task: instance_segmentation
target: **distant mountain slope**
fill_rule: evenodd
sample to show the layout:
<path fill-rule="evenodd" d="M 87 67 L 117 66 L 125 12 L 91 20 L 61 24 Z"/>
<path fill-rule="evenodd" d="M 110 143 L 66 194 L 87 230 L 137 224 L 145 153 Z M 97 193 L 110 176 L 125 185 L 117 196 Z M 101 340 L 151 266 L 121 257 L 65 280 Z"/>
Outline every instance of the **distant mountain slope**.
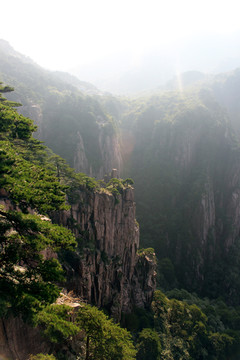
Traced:
<path fill-rule="evenodd" d="M 101 94 L 101 91 L 99 90 L 93 85 L 87 82 L 79 80 L 77 77 L 66 72 L 57 71 L 52 73 L 53 77 L 55 74 L 57 78 L 60 79 L 66 83 L 70 84 L 70 85 L 74 86 L 79 90 L 84 93 L 91 95 L 96 95 Z"/>
<path fill-rule="evenodd" d="M 124 176 L 133 178 L 135 182 L 137 210 L 137 218 L 141 225 L 141 241 L 143 245 L 154 247 L 160 259 L 159 266 L 162 276 L 160 284 L 169 287 L 180 286 L 205 296 L 214 297 L 223 296 L 230 302 L 236 304 L 240 302 L 240 288 L 238 280 L 240 269 L 239 237 L 240 233 L 240 147 L 238 139 L 231 125 L 230 112 L 228 117 L 227 101 L 220 101 L 220 93 L 216 98 L 218 77 L 194 88 L 181 91 L 159 93 L 148 97 L 136 99 L 130 103 L 121 118 L 121 125 L 123 136 L 123 160 Z M 235 76 L 228 74 L 221 83 L 222 95 L 224 99 L 224 91 L 231 86 L 238 84 L 238 70 Z M 238 98 L 239 91 L 232 99 L 231 109 L 234 109 L 235 98 Z M 232 111 L 232 119 L 238 120 Z M 239 101 L 235 104 L 238 108 Z"/>
<path fill-rule="evenodd" d="M 113 119 L 108 115 L 99 102 L 92 94 L 98 93 L 98 90 L 90 84 L 82 82 L 70 75 L 64 73 L 52 72 L 43 69 L 32 61 L 24 56 L 16 52 L 9 44 L 4 41 L 0 41 L 0 78 L 15 88 L 15 92 L 9 96 L 9 99 L 13 99 L 25 105 L 19 110 L 25 115 L 34 119 L 39 128 L 37 135 L 39 139 L 43 141 L 58 154 L 66 159 L 70 165 L 75 167 L 79 171 L 85 172 L 89 175 L 93 176 L 102 177 L 114 168 L 121 169 L 121 156 Z"/>
<path fill-rule="evenodd" d="M 231 71 L 240 65 L 240 48 L 239 44 L 240 34 L 238 30 L 234 33 L 222 34 L 216 33 L 209 36 L 204 33 L 197 36 L 192 37 L 189 30 L 189 38 L 184 40 L 180 38 L 174 42 L 168 41 L 164 44 L 151 44 L 151 38 L 149 48 L 141 48 L 141 52 L 135 50 L 134 44 L 132 49 L 123 53 L 116 53 L 109 58 L 89 65 L 76 67 L 70 71 L 82 80 L 90 81 L 101 89 L 116 94 L 126 95 L 137 94 L 157 88 L 163 85 L 177 75 L 189 71 L 199 71 L 205 73 L 216 74 L 222 72 Z"/>
<path fill-rule="evenodd" d="M 198 71 L 189 71 L 181 73 L 177 76 L 173 77 L 173 79 L 166 83 L 166 85 L 161 87 L 162 89 L 169 90 L 176 90 L 180 91 L 186 88 L 186 87 L 190 87 L 200 83 L 202 83 L 208 79 L 209 75 L 203 73 Z"/>
<path fill-rule="evenodd" d="M 122 168 L 124 177 L 133 177 L 136 189 L 137 215 L 141 225 L 141 241 L 144 246 L 154 246 L 160 258 L 160 266 L 167 259 L 168 269 L 161 273 L 167 287 L 181 286 L 205 296 L 217 297 L 222 294 L 229 301 L 235 303 L 240 302 L 240 288 L 237 275 L 240 271 L 240 185 L 239 141 L 233 127 L 239 129 L 240 79 L 239 70 L 226 74 L 210 77 L 194 72 L 183 73 L 183 86 L 181 90 L 152 92 L 150 96 L 131 98 L 118 98 L 111 96 L 85 96 L 71 84 L 81 84 L 70 76 L 61 74 L 68 82 L 61 80 L 53 74 L 32 64 L 28 64 L 12 54 L 2 52 L 0 71 L 5 70 L 4 76 L 12 80 L 11 85 L 15 85 L 18 95 L 16 99 L 24 103 L 23 112 L 34 115 L 40 128 L 39 138 L 46 141 L 47 145 L 63 157 L 79 171 L 102 177 L 114 167 Z M 171 276 L 166 272 L 171 270 Z"/>
<path fill-rule="evenodd" d="M 211 85 L 211 88 L 216 99 L 223 107 L 228 114 L 230 118 L 232 125 L 239 135 L 240 133 L 240 67 L 235 70 L 227 73 L 220 74 L 215 77 Z"/>

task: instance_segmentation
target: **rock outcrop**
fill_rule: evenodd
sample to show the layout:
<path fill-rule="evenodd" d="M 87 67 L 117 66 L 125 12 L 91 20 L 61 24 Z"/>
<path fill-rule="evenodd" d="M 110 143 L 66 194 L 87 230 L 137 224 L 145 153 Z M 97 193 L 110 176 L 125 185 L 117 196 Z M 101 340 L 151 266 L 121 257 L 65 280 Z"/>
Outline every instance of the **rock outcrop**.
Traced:
<path fill-rule="evenodd" d="M 89 139 L 85 136 L 83 136 L 84 131 L 81 131 L 81 125 L 79 125 L 80 129 L 76 132 L 73 143 L 73 148 L 68 160 L 77 172 L 85 173 L 89 176 L 101 179 L 111 172 L 112 168 L 117 168 L 120 174 L 122 167 L 122 159 L 120 141 L 118 134 L 111 130 L 110 131 L 111 125 L 108 124 L 106 119 L 99 116 L 95 130 L 94 145 L 98 150 L 94 157 L 90 155 L 89 147 L 88 145 Z M 37 138 L 46 142 L 47 145 L 54 148 L 54 144 L 50 143 L 53 141 L 54 136 L 51 129 L 46 121 L 46 114 L 40 105 L 30 101 L 29 103 L 23 106 L 18 109 L 19 113 L 32 119 L 38 127 L 36 134 Z M 64 157 L 64 150 L 59 154 L 59 149 L 52 149 L 60 155 Z M 60 137 L 65 135 L 63 135 L 60 130 Z"/>
<path fill-rule="evenodd" d="M 133 306 L 149 308 L 155 287 L 155 260 L 143 255 L 139 256 L 137 252 L 139 245 L 139 228 L 135 218 L 135 205 L 133 197 L 133 190 L 129 185 L 116 199 L 112 194 L 104 192 L 96 192 L 78 191 L 79 199 L 77 204 L 73 205 L 70 212 L 60 214 L 58 221 L 64 225 L 74 224 L 74 230 L 80 244 L 77 253 L 65 255 L 65 264 L 68 275 L 67 289 L 73 291 L 83 299 L 98 306 L 107 308 L 114 317 L 119 320 L 122 312 L 130 312 Z"/>
<path fill-rule="evenodd" d="M 1 319 L 0 324 L 0 359 L 4 359 L 25 360 L 29 358 L 29 354 L 46 353 L 50 350 L 50 345 L 46 341 L 41 335 L 39 329 L 31 327 L 23 322 L 20 318 L 15 318 L 11 317 L 6 319 Z"/>
<path fill-rule="evenodd" d="M 120 147 L 119 138 L 116 134 L 106 134 L 103 127 L 99 123 L 98 135 L 96 139 L 98 148 L 99 148 L 98 159 L 94 159 L 98 161 L 98 166 L 94 167 L 90 160 L 87 156 L 83 138 L 80 132 L 77 133 L 77 138 L 76 149 L 74 155 L 74 159 L 73 166 L 77 172 L 81 172 L 85 173 L 89 176 L 98 178 L 99 179 L 103 179 L 105 175 L 109 174 L 113 168 L 117 168 L 120 173 L 122 166 L 122 159 Z"/>
<path fill-rule="evenodd" d="M 161 263 L 161 259 L 169 258 L 174 266 L 174 274 L 179 286 L 198 293 L 204 296 L 212 297 L 224 294 L 229 302 L 239 303 L 239 286 L 237 281 L 239 270 L 240 199 L 239 180 L 240 179 L 239 150 L 239 145 L 226 113 L 209 93 L 201 91 L 197 98 L 180 110 L 181 106 L 177 105 L 171 119 L 171 114 L 161 98 L 152 100 L 152 104 L 133 120 L 129 117 L 125 122 L 133 145 L 122 168 L 128 167 L 124 177 L 133 177 L 136 188 L 136 200 L 139 220 L 141 224 L 141 241 L 144 246 L 154 246 Z M 174 96 L 169 102 L 174 110 Z M 165 118 L 164 109 L 170 118 Z M 170 280 L 171 286 L 175 286 L 174 281 Z"/>
<path fill-rule="evenodd" d="M 129 312 L 135 307 L 148 308 L 151 303 L 156 283 L 156 265 L 154 257 L 142 253 L 138 255 L 137 251 L 139 246 L 139 228 L 135 218 L 134 190 L 128 185 L 117 198 L 106 191 L 98 192 L 83 190 L 78 190 L 78 202 L 72 206 L 70 211 L 66 211 L 56 215 L 57 221 L 66 226 L 72 227 L 79 242 L 79 246 L 76 252 L 71 252 L 59 255 L 62 262 L 67 271 L 67 284 L 64 284 L 68 291 L 72 291 L 80 299 L 100 307 L 105 307 L 114 318 L 119 322 L 122 312 Z M 0 355 L 11 359 L 24 360 L 31 354 L 50 351 L 49 344 L 42 338 L 38 329 L 34 329 L 27 325 L 19 318 L 7 318 L 0 323 Z M 7 193 L 1 188 L 0 195 L 0 204 L 10 210 L 12 206 Z"/>

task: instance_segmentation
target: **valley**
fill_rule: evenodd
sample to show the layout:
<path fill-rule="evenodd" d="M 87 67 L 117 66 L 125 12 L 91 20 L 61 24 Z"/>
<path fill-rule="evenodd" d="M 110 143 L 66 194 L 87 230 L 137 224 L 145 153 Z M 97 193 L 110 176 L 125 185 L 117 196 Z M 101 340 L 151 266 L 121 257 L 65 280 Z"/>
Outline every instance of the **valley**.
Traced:
<path fill-rule="evenodd" d="M 0 338 L 0 355 L 24 360 L 30 354 L 26 348 L 14 353 L 14 348 L 21 348 L 17 334 L 12 332 L 12 322 L 29 318 L 29 326 L 35 326 L 46 339 L 36 350 L 49 356 L 41 359 L 90 359 L 225 359 L 235 360 L 239 357 L 240 331 L 240 237 L 240 141 L 239 103 L 240 69 L 217 75 L 211 75 L 192 72 L 182 74 L 181 88 L 175 80 L 156 90 L 133 96 L 115 96 L 67 74 L 47 71 L 17 52 L 3 40 L 0 44 L 0 79 L 3 83 L 0 91 L 7 99 L 1 98 L 1 224 L 1 296 L 3 325 Z M 99 345 L 102 340 L 92 324 L 84 327 L 84 321 L 99 307 L 128 330 L 111 329 L 116 332 L 111 353 L 106 353 L 110 336 L 107 330 L 114 322 L 97 313 L 102 325 L 106 348 Z M 51 308 L 59 296 L 60 288 L 76 297 L 79 309 L 75 316 L 71 309 L 55 310 Z M 12 241 L 29 244 L 13 259 Z M 51 316 L 56 316 L 60 329 L 51 328 Z M 30 256 L 39 253 L 33 264 L 26 259 L 26 248 Z M 29 275 L 23 276 L 18 267 L 29 268 Z M 81 312 L 82 302 L 95 305 Z M 122 338 L 123 344 L 117 356 L 115 350 Z M 51 222 L 39 220 L 39 214 L 47 216 Z M 18 236 L 9 235 L 13 223 Z M 39 359 L 34 351 L 34 346 L 29 347 L 34 359 Z M 52 266 L 56 278 L 48 277 Z M 64 271 L 65 283 L 61 277 L 61 267 Z M 5 339 L 15 338 L 14 345 Z M 9 92 L 5 84 L 15 88 Z M 5 252 L 10 260 L 5 264 Z M 13 110 L 17 103 L 24 105 Z M 30 277 L 33 285 L 27 286 Z M 37 272 L 42 276 L 39 283 Z"/>

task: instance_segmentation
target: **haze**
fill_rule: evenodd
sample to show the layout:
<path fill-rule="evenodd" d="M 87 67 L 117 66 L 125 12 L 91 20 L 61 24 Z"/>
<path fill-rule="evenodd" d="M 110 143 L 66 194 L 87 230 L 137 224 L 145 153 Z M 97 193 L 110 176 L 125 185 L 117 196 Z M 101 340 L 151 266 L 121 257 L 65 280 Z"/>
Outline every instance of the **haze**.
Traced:
<path fill-rule="evenodd" d="M 151 0 L 144 1 L 128 0 L 115 1 L 111 0 L 80 0 L 56 1 L 8 0 L 1 3 L 0 38 L 7 40 L 16 50 L 30 57 L 40 65 L 51 70 L 59 70 L 71 72 L 76 75 L 82 80 L 89 81 L 106 90 L 120 92 L 143 90 L 160 85 L 179 72 L 190 70 L 197 70 L 211 72 L 230 70 L 240 65 L 240 43 L 239 2 L 235 0 L 225 1 L 205 0 L 201 1 L 187 0 L 169 0 L 164 2 Z"/>

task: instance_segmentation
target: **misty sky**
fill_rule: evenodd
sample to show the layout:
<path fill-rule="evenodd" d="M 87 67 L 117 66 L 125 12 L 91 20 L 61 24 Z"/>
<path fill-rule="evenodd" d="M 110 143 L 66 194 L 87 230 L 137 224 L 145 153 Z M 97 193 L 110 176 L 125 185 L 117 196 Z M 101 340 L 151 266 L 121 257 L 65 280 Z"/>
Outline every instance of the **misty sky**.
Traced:
<path fill-rule="evenodd" d="M 237 32 L 231 45 L 231 49 L 240 49 L 238 36 L 240 28 L 239 14 L 240 6 L 239 0 L 198 0 L 77 0 L 3 0 L 1 5 L 0 38 L 8 41 L 18 51 L 30 57 L 40 65 L 52 70 L 70 70 L 80 65 L 99 63 L 104 67 L 104 61 L 107 57 L 112 62 L 118 58 L 120 67 L 127 59 L 128 65 L 139 66 L 144 55 L 164 52 L 170 54 L 175 60 L 177 69 L 179 60 L 179 47 L 189 46 L 189 54 L 191 58 L 191 42 L 195 39 L 205 37 L 218 36 L 221 42 L 221 37 L 228 36 Z M 211 50 L 211 43 L 205 45 Z M 109 66 L 107 62 L 105 66 Z"/>

